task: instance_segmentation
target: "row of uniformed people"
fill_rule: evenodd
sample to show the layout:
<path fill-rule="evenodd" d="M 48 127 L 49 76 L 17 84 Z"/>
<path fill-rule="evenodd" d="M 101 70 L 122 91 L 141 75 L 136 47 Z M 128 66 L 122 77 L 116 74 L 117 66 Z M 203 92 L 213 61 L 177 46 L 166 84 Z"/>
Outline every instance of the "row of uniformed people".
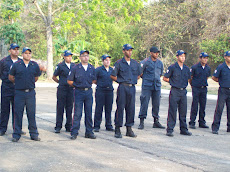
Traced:
<path fill-rule="evenodd" d="M 122 137 L 120 130 L 123 124 L 123 118 L 124 108 L 126 111 L 126 124 L 127 130 L 126 135 L 132 137 L 136 137 L 131 127 L 134 125 L 135 101 L 135 85 L 140 76 L 143 78 L 141 100 L 141 107 L 139 115 L 140 121 L 139 129 L 144 129 L 144 120 L 147 115 L 147 110 L 150 97 L 152 97 L 152 115 L 154 118 L 154 128 L 164 128 L 159 122 L 160 88 L 161 88 L 160 77 L 163 72 L 163 63 L 158 59 L 159 51 L 155 46 L 150 49 L 150 57 L 142 61 L 140 66 L 135 60 L 131 59 L 132 51 L 132 46 L 126 43 L 123 47 L 124 58 L 116 62 L 113 70 L 110 66 L 110 56 L 106 55 L 102 56 L 103 65 L 95 70 L 93 66 L 88 64 L 89 56 L 89 52 L 85 50 L 80 52 L 80 57 L 81 63 L 75 66 L 71 63 L 72 53 L 67 50 L 64 55 L 64 61 L 56 67 L 53 78 L 59 85 L 57 95 L 57 114 L 55 132 L 59 133 L 62 126 L 64 108 L 66 111 L 67 121 L 65 126 L 67 131 L 71 131 L 71 139 L 77 138 L 84 103 L 86 133 L 85 138 L 96 138 L 93 132 L 92 121 L 92 105 L 93 99 L 91 85 L 97 82 L 96 97 L 96 104 L 94 122 L 94 131 L 98 132 L 100 128 L 103 106 L 105 106 L 106 122 L 106 130 L 113 131 L 111 123 L 111 115 L 113 96 L 112 79 L 119 83 L 117 94 L 117 109 L 115 115 L 115 137 L 120 138 Z M 173 65 L 169 67 L 164 77 L 165 81 L 170 82 L 172 88 L 170 93 L 167 129 L 167 136 L 173 136 L 173 131 L 176 121 L 176 116 L 177 106 L 179 110 L 181 134 L 191 135 L 187 128 L 186 121 L 187 106 L 186 89 L 189 78 L 193 89 L 193 100 L 190 120 L 189 124 L 191 128 L 195 128 L 195 121 L 197 113 L 198 101 L 200 104 L 200 110 L 199 127 L 208 128 L 204 121 L 207 90 L 207 77 L 210 76 L 210 67 L 207 66 L 207 59 L 208 55 L 205 53 L 201 53 L 200 62 L 192 67 L 192 79 L 190 79 L 190 73 L 187 66 L 183 64 L 185 57 L 185 52 L 180 49 L 177 53 L 177 62 Z M 22 62 L 17 62 L 12 68 L 10 72 L 9 79 L 15 83 L 15 93 L 16 99 L 21 102 L 19 106 L 14 108 L 18 112 L 17 117 L 14 121 L 14 126 L 13 141 L 18 141 L 21 135 L 23 107 L 27 105 L 27 114 L 29 121 L 29 127 L 31 139 L 35 140 L 39 140 L 35 119 L 35 99 L 34 84 L 40 74 L 38 72 L 38 65 L 30 60 L 31 56 L 31 49 L 25 47 L 22 54 L 23 58 Z M 221 98 L 221 102 L 217 104 L 212 130 L 214 134 L 218 134 L 221 114 L 223 110 L 224 102 L 228 100 L 228 94 L 223 96 L 219 90 L 218 103 Z M 227 71 L 222 73 L 219 66 L 214 74 L 213 79 L 220 82 L 220 90 L 227 89 L 228 76 Z M 1 60 L 1 79 L 4 81 L 2 73 L 7 73 L 7 69 L 3 67 L 6 60 Z M 228 59 L 230 52 L 225 52 L 225 61 L 222 65 L 223 71 L 228 64 Z M 74 92 L 74 117 L 72 122 L 73 87 L 75 87 Z M 1 112 L 1 123 L 9 123 L 3 117 L 8 115 Z M 16 44 L 11 44 L 10 50 L 18 50 L 19 46 Z M 1 125 L 1 135 L 4 135 L 7 128 Z M 23 87 L 17 85 L 22 83 Z M 230 127 L 228 122 L 228 132 Z M 19 74 L 15 71 L 20 70 Z M 226 77 L 223 81 L 223 75 Z"/>

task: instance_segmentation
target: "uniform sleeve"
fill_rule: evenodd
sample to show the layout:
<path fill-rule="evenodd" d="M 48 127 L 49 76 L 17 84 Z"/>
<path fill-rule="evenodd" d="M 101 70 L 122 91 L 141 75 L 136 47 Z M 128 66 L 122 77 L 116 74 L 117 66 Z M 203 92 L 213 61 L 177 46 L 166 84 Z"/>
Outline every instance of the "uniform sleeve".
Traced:
<path fill-rule="evenodd" d="M 3 70 L 3 61 L 1 59 L 0 64 L 0 78 L 1 78 Z"/>
<path fill-rule="evenodd" d="M 71 69 L 67 78 L 67 80 L 74 81 L 75 71 L 76 70 L 75 67 Z"/>
<path fill-rule="evenodd" d="M 114 65 L 113 70 L 111 74 L 113 76 L 117 76 L 119 69 L 119 64 L 116 62 Z"/>
<path fill-rule="evenodd" d="M 59 65 L 56 66 L 56 67 L 53 75 L 56 76 L 60 76 L 60 70 L 61 72 Z"/>
<path fill-rule="evenodd" d="M 39 68 L 38 64 L 36 64 L 36 68 L 35 71 L 36 69 L 35 73 L 35 77 L 39 77 L 41 74 L 40 68 Z"/>
<path fill-rule="evenodd" d="M 142 74 L 146 67 L 146 64 L 144 60 L 140 62 L 141 71 L 141 75 Z"/>
<path fill-rule="evenodd" d="M 188 79 L 191 79 L 191 73 L 189 67 L 188 70 Z"/>
<path fill-rule="evenodd" d="M 213 76 L 217 78 L 219 78 L 221 70 L 220 65 L 219 65 L 214 72 Z"/>
<path fill-rule="evenodd" d="M 142 74 L 142 72 L 143 72 L 140 64 L 138 63 L 137 62 L 138 72 L 138 76 Z"/>
<path fill-rule="evenodd" d="M 173 71 L 172 66 L 169 66 L 165 74 L 164 73 L 164 77 L 169 78 L 172 76 Z"/>
<path fill-rule="evenodd" d="M 99 67 L 95 69 L 95 74 L 96 80 L 98 80 L 99 74 L 99 70 L 100 68 Z"/>
<path fill-rule="evenodd" d="M 164 75 L 163 74 L 164 66 L 162 62 L 161 63 L 161 72 L 160 76 Z"/>
<path fill-rule="evenodd" d="M 15 76 L 16 72 L 16 65 L 14 63 L 10 68 L 9 74 L 13 76 Z"/>
<path fill-rule="evenodd" d="M 209 69 L 208 73 L 208 77 L 212 76 L 211 75 L 211 68 L 209 66 L 208 70 Z"/>
<path fill-rule="evenodd" d="M 192 66 L 190 70 L 190 75 L 193 76 L 194 76 L 194 74 L 195 70 L 193 66 Z"/>
<path fill-rule="evenodd" d="M 96 75 L 96 70 L 93 66 L 93 80 L 97 80 Z"/>

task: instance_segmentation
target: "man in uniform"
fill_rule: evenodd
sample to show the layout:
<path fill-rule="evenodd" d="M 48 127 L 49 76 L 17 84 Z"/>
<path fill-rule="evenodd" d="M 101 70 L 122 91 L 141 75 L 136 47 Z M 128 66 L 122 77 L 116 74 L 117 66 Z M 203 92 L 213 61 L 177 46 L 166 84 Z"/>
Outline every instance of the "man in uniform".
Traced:
<path fill-rule="evenodd" d="M 96 76 L 96 84 L 97 84 L 95 96 L 96 102 L 95 114 L 94 119 L 94 130 L 95 132 L 99 132 L 101 121 L 102 123 L 102 118 L 103 106 L 105 110 L 105 126 L 107 131 L 114 131 L 113 127 L 111 123 L 111 114 L 113 102 L 113 85 L 112 80 L 110 77 L 111 74 L 113 70 L 110 66 L 110 58 L 112 58 L 108 55 L 106 54 L 101 57 L 101 58 L 103 62 L 103 65 L 99 67 L 95 70 Z"/>
<path fill-rule="evenodd" d="M 207 65 L 208 59 L 208 54 L 204 52 L 202 52 L 199 57 L 200 62 L 192 66 L 190 72 L 191 70 L 191 78 L 189 81 L 192 87 L 192 91 L 193 99 L 191 107 L 190 120 L 189 124 L 189 128 L 195 129 L 195 123 L 198 110 L 198 104 L 200 105 L 199 112 L 199 120 L 198 120 L 200 129 L 201 128 L 210 128 L 206 125 L 205 116 L 205 110 L 207 98 L 207 87 L 208 85 L 207 80 L 208 78 L 211 74 L 211 68 Z"/>
<path fill-rule="evenodd" d="M 95 76 L 95 69 L 92 65 L 88 63 L 89 59 L 89 51 L 83 50 L 80 53 L 80 57 L 81 63 L 77 64 L 71 71 L 67 79 L 68 84 L 73 87 L 75 87 L 74 96 L 74 114 L 71 132 L 71 139 L 74 140 L 77 138 L 78 132 L 80 128 L 80 123 L 82 115 L 83 106 L 84 106 L 85 118 L 85 125 L 86 129 L 85 134 L 85 138 L 96 139 L 96 137 L 93 132 L 92 121 L 92 106 L 93 102 L 92 91 L 92 83 L 94 83 L 96 79 Z"/>
<path fill-rule="evenodd" d="M 140 122 L 138 129 L 144 129 L 144 120 L 147 116 L 148 106 L 150 98 L 151 96 L 152 102 L 152 115 L 154 119 L 153 129 L 154 128 L 159 128 L 164 129 L 165 127 L 160 124 L 159 119 L 159 108 L 160 104 L 161 88 L 161 82 L 160 78 L 163 73 L 163 64 L 158 58 L 158 56 L 160 52 L 157 47 L 151 47 L 150 50 L 150 55 L 152 55 L 141 62 L 142 75 L 142 92 L 140 97 L 141 105 L 139 114 Z"/>
<path fill-rule="evenodd" d="M 17 142 L 20 138 L 21 137 L 22 121 L 23 116 L 24 108 L 26 105 L 26 109 L 28 121 L 28 127 L 31 139 L 36 141 L 40 141 L 39 135 L 37 130 L 35 114 L 36 99 L 35 96 L 36 94 L 34 89 L 35 87 L 35 83 L 38 79 L 38 78 L 41 74 L 40 69 L 37 63 L 33 61 L 31 61 L 31 49 L 27 47 L 24 47 L 22 52 L 23 60 L 18 62 L 14 63 L 10 71 L 9 76 L 9 80 L 14 83 L 15 83 L 15 104 L 14 109 L 15 113 L 14 122 L 13 142 Z"/>
<path fill-rule="evenodd" d="M 141 71 L 140 66 L 137 61 L 131 59 L 132 51 L 133 47 L 129 44 L 125 44 L 123 47 L 123 51 L 124 57 L 116 62 L 114 66 L 114 69 L 111 74 L 111 78 L 118 83 L 119 83 L 119 86 L 117 90 L 117 108 L 115 114 L 115 136 L 116 138 L 120 138 L 122 137 L 120 129 L 123 125 L 123 120 L 124 108 L 126 112 L 126 121 L 125 125 L 127 129 L 126 136 L 132 137 L 136 137 L 131 127 L 134 125 L 135 107 L 135 92 L 136 94 L 135 84 L 137 84 L 137 79 L 141 78 L 140 77 Z"/>
<path fill-rule="evenodd" d="M 215 111 L 214 118 L 212 125 L 212 133 L 214 134 L 218 134 L 218 130 L 219 130 L 222 113 L 223 113 L 224 105 L 226 102 L 227 110 L 227 132 L 230 132 L 230 51 L 226 51 L 224 54 L 224 56 L 225 62 L 219 65 L 214 72 L 212 79 L 217 82 L 219 82 L 220 88 L 219 86 L 218 94 L 218 98 Z"/>
<path fill-rule="evenodd" d="M 13 127 L 14 115 L 14 109 L 13 111 L 14 103 L 14 92 L 15 92 L 14 88 L 14 84 L 10 81 L 9 81 L 8 77 L 10 69 L 11 66 L 17 61 L 22 61 L 20 60 L 22 59 L 18 58 L 19 52 L 19 45 L 15 43 L 14 43 L 10 45 L 9 51 L 10 55 L 4 58 L 0 61 L 0 77 L 2 81 L 1 92 L 1 106 L 0 125 L 0 136 L 3 136 L 7 130 L 8 120 L 9 122 L 10 109 L 10 105 L 11 103 L 12 111 L 12 125 Z M 22 134 L 25 135 L 26 133 L 22 131 L 21 135 Z"/>
<path fill-rule="evenodd" d="M 65 50 L 64 53 L 64 61 L 58 64 L 54 72 L 53 76 L 53 80 L 59 84 L 57 92 L 57 103 L 56 122 L 55 133 L 60 133 L 60 131 L 62 127 L 64 110 L 66 111 L 66 125 L 65 123 L 66 132 L 70 132 L 72 124 L 72 119 L 73 99 L 73 87 L 69 86 L 69 85 L 67 82 L 67 78 L 70 71 L 74 66 L 76 64 L 72 63 L 71 64 L 73 54 L 69 50 Z M 59 79 L 56 77 L 59 76 Z"/>
<path fill-rule="evenodd" d="M 173 135 L 173 131 L 176 123 L 177 111 L 177 107 L 179 112 L 180 128 L 180 134 L 189 136 L 193 134 L 192 133 L 188 131 L 186 122 L 187 108 L 187 92 L 186 88 L 188 84 L 188 80 L 191 78 L 190 75 L 190 71 L 188 67 L 184 64 L 185 59 L 185 55 L 186 53 L 182 50 L 178 50 L 176 54 L 177 60 L 177 62 L 169 67 L 167 71 L 164 76 L 163 80 L 170 83 L 171 87 L 171 89 L 169 97 L 169 107 L 168 112 L 167 127 L 167 131 L 166 135 L 172 137 Z"/>

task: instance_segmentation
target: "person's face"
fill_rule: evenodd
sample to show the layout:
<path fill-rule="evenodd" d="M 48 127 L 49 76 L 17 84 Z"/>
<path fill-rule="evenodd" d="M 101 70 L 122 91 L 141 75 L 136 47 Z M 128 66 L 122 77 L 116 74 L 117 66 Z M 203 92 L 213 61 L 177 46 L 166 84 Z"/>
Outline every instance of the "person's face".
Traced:
<path fill-rule="evenodd" d="M 84 52 L 80 57 L 81 62 L 84 63 L 88 63 L 89 59 L 89 54 L 86 52 Z"/>
<path fill-rule="evenodd" d="M 184 54 L 177 56 L 177 58 L 178 62 L 183 63 L 184 63 L 185 59 L 185 54 Z"/>
<path fill-rule="evenodd" d="M 224 57 L 226 62 L 229 63 L 230 63 L 230 56 L 226 56 Z"/>
<path fill-rule="evenodd" d="M 128 49 L 130 50 L 123 50 L 123 53 L 125 57 L 130 58 L 131 58 L 132 53 L 132 49 Z"/>
<path fill-rule="evenodd" d="M 151 57 L 155 59 L 157 59 L 159 55 L 159 52 L 153 53 L 155 52 L 150 52 Z"/>
<path fill-rule="evenodd" d="M 10 49 L 9 52 L 12 56 L 18 56 L 19 54 L 19 48 L 14 48 L 16 49 Z"/>
<path fill-rule="evenodd" d="M 32 56 L 32 53 L 28 50 L 23 53 L 22 54 L 23 59 L 27 61 L 31 61 L 30 60 Z"/>
<path fill-rule="evenodd" d="M 68 55 L 70 56 L 64 56 L 64 59 L 66 63 L 71 63 L 72 59 L 72 55 Z"/>
<path fill-rule="evenodd" d="M 208 60 L 208 57 L 204 57 L 200 58 L 201 65 L 202 64 L 207 64 Z"/>
<path fill-rule="evenodd" d="M 110 58 L 111 57 L 107 57 L 104 61 L 103 59 L 103 64 L 105 67 L 109 67 L 110 65 L 110 61 L 111 63 Z"/>

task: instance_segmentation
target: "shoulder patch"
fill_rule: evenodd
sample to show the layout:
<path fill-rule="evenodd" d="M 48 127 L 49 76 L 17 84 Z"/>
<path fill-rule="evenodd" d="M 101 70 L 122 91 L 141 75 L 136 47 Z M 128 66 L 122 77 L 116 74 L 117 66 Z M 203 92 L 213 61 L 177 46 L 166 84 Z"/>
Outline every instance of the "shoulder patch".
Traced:
<path fill-rule="evenodd" d="M 214 73 L 217 73 L 217 70 L 215 70 Z"/>

